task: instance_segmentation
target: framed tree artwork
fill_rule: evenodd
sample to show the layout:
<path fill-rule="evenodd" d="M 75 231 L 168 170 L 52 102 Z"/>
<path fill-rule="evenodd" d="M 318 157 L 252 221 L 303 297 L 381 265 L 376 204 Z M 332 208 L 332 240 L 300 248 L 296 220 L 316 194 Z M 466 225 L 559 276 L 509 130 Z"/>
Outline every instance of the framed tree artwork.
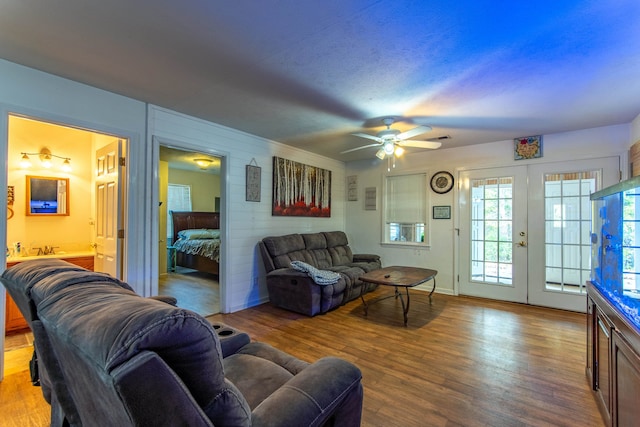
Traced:
<path fill-rule="evenodd" d="M 332 171 L 273 156 L 273 181 L 272 216 L 292 216 L 331 217 L 331 172 Z"/>

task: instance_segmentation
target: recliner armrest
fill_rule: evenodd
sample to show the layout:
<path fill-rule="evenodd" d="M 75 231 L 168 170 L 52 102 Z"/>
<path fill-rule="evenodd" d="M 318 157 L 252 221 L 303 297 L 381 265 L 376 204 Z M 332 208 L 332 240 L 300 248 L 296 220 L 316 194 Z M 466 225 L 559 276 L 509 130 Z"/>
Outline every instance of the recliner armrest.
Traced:
<path fill-rule="evenodd" d="M 328 419 L 335 417 L 334 424 L 345 427 L 360 426 L 362 411 L 362 404 L 363 392 L 361 382 L 362 377 L 361 372 L 356 366 L 345 360 L 334 357 L 325 357 L 310 365 L 292 378 L 256 407 L 252 413 L 252 426 L 270 426 L 274 425 L 293 426 L 322 426 Z"/>
<path fill-rule="evenodd" d="M 375 262 L 380 260 L 380 256 L 375 254 L 353 254 L 353 261 L 356 262 Z"/>
<path fill-rule="evenodd" d="M 177 306 L 177 298 L 171 296 L 165 295 L 160 295 L 156 296 L 147 297 L 150 299 L 161 301 L 173 306 Z"/>
<path fill-rule="evenodd" d="M 246 333 L 220 322 L 210 322 L 217 334 L 221 345 L 222 357 L 224 358 L 236 353 L 237 351 L 251 342 L 250 336 Z"/>

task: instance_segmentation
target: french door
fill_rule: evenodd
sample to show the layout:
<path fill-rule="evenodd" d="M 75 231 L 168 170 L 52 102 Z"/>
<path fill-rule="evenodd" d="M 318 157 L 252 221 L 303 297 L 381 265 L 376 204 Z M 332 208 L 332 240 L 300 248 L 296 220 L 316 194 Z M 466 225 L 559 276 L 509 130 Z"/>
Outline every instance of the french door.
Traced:
<path fill-rule="evenodd" d="M 585 285 L 590 273 L 590 238 L 591 208 L 589 194 L 619 181 L 619 157 L 597 159 L 464 171 L 459 174 L 460 190 L 459 195 L 460 231 L 459 286 L 460 294 L 580 311 L 585 311 Z"/>

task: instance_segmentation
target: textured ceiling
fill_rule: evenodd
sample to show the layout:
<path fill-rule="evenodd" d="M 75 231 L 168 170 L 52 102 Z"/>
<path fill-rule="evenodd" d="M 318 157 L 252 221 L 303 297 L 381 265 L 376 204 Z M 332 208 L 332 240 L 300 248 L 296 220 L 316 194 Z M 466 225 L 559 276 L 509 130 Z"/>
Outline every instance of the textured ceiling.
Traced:
<path fill-rule="evenodd" d="M 344 161 L 374 157 L 375 147 L 343 155 L 339 152 L 372 142 L 350 135 L 355 132 L 377 133 L 381 117 L 394 116 L 401 120 L 393 127 L 403 131 L 424 123 L 434 130 L 413 139 L 426 139 L 449 135 L 442 148 L 631 122 L 640 112 L 640 1 L 630 0 L 509 2 L 505 1 L 283 0 L 248 1 L 194 0 L 100 0 L 1 0 L 0 5 L 0 57 L 11 61 Z"/>

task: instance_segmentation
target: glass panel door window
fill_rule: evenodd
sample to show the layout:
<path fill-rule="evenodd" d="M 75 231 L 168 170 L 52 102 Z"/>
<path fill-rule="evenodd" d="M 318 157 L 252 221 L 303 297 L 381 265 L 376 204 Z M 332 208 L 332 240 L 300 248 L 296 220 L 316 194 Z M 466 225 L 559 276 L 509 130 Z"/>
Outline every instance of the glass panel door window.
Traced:
<path fill-rule="evenodd" d="M 512 239 L 513 217 L 513 177 L 493 178 L 475 179 L 471 181 L 471 280 L 475 282 L 482 282 L 503 285 L 513 285 L 513 243 Z"/>
<path fill-rule="evenodd" d="M 585 285 L 590 275 L 590 252 L 591 248 L 590 237 L 591 215 L 590 194 L 596 190 L 596 186 L 600 179 L 598 170 L 584 172 L 544 174 L 545 237 L 545 289 L 552 291 L 582 294 L 586 292 Z"/>

